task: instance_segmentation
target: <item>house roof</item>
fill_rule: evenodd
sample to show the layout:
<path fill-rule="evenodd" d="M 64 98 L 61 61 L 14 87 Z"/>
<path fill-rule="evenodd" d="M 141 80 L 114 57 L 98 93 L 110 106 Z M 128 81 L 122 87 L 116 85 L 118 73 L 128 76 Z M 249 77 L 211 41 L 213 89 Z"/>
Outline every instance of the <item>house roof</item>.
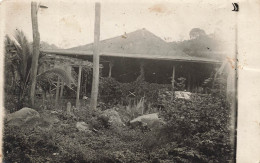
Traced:
<path fill-rule="evenodd" d="M 145 29 L 141 29 L 130 33 L 125 33 L 124 35 L 104 40 L 99 42 L 99 46 L 100 56 L 120 57 L 133 58 L 153 59 L 164 60 L 170 60 L 192 62 L 201 62 L 220 63 L 220 60 L 206 57 L 199 57 L 191 56 L 182 51 L 175 48 L 163 40 L 152 33 Z M 89 56 L 93 55 L 93 43 L 85 45 L 74 47 L 69 49 L 57 50 L 40 50 L 45 53 L 49 53 L 67 55 L 83 55 Z"/>

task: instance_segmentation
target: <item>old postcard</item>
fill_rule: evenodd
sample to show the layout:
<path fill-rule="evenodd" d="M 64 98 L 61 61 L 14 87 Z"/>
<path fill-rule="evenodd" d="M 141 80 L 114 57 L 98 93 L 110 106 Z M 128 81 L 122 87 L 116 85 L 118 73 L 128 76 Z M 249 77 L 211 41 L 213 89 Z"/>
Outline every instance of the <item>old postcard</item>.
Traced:
<path fill-rule="evenodd" d="M 260 31 L 252 32 L 259 27 L 260 4 L 256 2 L 238 1 L 166 1 L 150 1 L 146 0 L 132 1 L 73 1 L 57 0 L 29 1 L 7 0 L 0 3 L 2 57 L 1 61 L 2 89 L 1 112 L 2 149 L 1 158 L 3 163 L 39 163 L 43 162 L 108 163 L 148 162 L 155 163 L 198 163 L 232 162 L 247 163 L 256 163 L 260 161 L 259 151 L 260 147 L 259 95 L 259 55 L 257 55 L 258 45 L 255 37 L 259 35 Z"/>

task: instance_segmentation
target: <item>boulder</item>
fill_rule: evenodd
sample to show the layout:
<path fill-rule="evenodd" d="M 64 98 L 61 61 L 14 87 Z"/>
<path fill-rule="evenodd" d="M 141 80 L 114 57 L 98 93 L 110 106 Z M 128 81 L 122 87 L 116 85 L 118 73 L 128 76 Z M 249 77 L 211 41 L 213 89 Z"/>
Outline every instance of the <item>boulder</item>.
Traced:
<path fill-rule="evenodd" d="M 33 109 L 26 107 L 23 108 L 13 113 L 7 115 L 6 118 L 7 125 L 20 126 L 24 125 L 24 124 L 34 121 L 38 121 L 36 120 L 40 119 L 40 114 L 36 111 Z"/>
<path fill-rule="evenodd" d="M 133 128 L 138 127 L 143 127 L 141 128 L 145 127 L 149 128 L 151 130 L 159 128 L 165 124 L 165 123 L 160 117 L 159 119 L 158 113 L 152 113 L 154 114 L 149 114 L 140 116 L 130 121 L 130 124 Z"/>
<path fill-rule="evenodd" d="M 108 122 L 110 126 L 115 127 L 120 127 L 124 126 L 124 124 L 121 119 L 121 118 L 116 110 L 112 109 L 108 109 L 104 111 L 103 111 L 101 115 L 100 116 L 101 119 L 107 119 Z"/>
<path fill-rule="evenodd" d="M 77 122 L 76 125 L 76 127 L 79 131 L 88 132 L 88 133 L 92 131 L 89 129 L 88 123 L 87 125 L 85 122 Z"/>

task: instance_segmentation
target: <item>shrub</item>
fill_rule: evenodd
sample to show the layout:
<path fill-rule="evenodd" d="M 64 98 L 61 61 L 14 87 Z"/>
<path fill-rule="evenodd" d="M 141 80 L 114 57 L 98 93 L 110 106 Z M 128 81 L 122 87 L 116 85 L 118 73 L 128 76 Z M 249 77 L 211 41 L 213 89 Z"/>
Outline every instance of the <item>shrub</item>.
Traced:
<path fill-rule="evenodd" d="M 158 148 L 165 151 L 170 158 L 169 155 L 176 156 L 186 159 L 190 162 L 226 162 L 231 159 L 230 130 L 229 131 L 230 107 L 223 96 L 217 96 L 209 95 L 205 96 L 201 95 L 194 95 L 191 99 L 191 101 L 176 99 L 172 102 L 165 103 L 165 108 L 160 114 L 168 124 L 155 133 L 151 133 L 155 137 L 154 140 L 150 140 L 150 148 Z M 175 144 L 173 145 L 169 145 L 169 141 Z M 176 161 L 175 157 L 171 159 Z M 149 136 L 150 139 L 153 136 Z"/>
<path fill-rule="evenodd" d="M 150 83 L 146 82 L 143 80 L 137 80 L 133 82 L 129 83 L 121 83 L 117 81 L 113 78 L 101 78 L 100 83 L 99 91 L 99 95 L 102 101 L 109 105 L 114 105 L 118 104 L 129 105 L 131 102 L 131 100 L 135 102 L 139 101 L 141 98 L 145 97 L 147 103 L 149 103 L 156 104 L 160 102 L 159 95 L 160 91 L 163 90 L 171 90 L 171 84 L 162 84 Z"/>

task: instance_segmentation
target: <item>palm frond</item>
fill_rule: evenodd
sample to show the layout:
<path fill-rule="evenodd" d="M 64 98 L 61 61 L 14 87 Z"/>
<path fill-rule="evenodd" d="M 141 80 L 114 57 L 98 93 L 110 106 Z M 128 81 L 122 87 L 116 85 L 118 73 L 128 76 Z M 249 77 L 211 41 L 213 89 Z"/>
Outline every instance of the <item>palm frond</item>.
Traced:
<path fill-rule="evenodd" d="M 24 31 L 18 30 L 17 29 L 14 38 L 14 45 L 16 49 L 18 57 L 19 57 L 20 61 L 20 65 L 19 65 L 21 73 L 20 71 L 20 73 L 23 81 L 25 82 L 26 79 L 28 75 L 30 68 L 31 65 L 30 62 L 32 55 L 32 50 L 29 41 L 28 42 L 27 38 L 23 32 Z"/>
<path fill-rule="evenodd" d="M 58 68 L 54 68 L 49 70 L 48 70 L 38 75 L 37 78 L 39 80 L 43 78 L 50 78 L 54 76 L 59 76 L 65 83 L 69 88 L 71 86 L 71 84 L 75 84 L 75 80 L 74 79 L 71 75 L 71 74 L 62 69 Z"/>

